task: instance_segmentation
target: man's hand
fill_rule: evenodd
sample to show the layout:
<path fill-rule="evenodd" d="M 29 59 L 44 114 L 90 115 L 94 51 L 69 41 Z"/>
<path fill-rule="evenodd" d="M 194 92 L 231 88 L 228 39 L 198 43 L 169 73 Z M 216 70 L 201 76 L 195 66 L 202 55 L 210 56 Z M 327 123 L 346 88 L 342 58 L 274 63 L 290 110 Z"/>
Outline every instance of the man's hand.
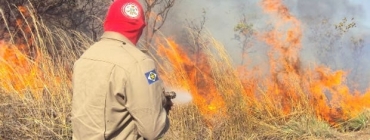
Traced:
<path fill-rule="evenodd" d="M 173 100 L 176 96 L 176 93 L 172 91 L 170 92 L 165 92 L 164 90 L 165 99 L 166 97 L 166 102 L 164 106 L 164 107 L 168 115 L 169 113 L 169 112 L 171 109 L 173 105 L 172 98 Z"/>
<path fill-rule="evenodd" d="M 167 114 L 169 114 L 169 112 L 171 109 L 173 105 L 173 101 L 172 103 L 171 98 L 166 97 L 166 103 L 164 107 L 165 109 Z"/>

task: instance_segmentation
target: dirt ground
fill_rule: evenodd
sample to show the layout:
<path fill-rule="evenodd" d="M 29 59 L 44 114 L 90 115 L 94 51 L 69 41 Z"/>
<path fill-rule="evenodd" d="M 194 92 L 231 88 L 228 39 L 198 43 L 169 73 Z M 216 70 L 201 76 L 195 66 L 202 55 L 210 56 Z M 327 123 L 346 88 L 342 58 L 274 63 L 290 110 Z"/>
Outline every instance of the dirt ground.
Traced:
<path fill-rule="evenodd" d="M 365 129 L 360 131 L 354 132 L 342 133 L 337 136 L 336 137 L 338 138 L 330 139 L 327 140 L 370 140 L 370 127 L 369 127 Z"/>

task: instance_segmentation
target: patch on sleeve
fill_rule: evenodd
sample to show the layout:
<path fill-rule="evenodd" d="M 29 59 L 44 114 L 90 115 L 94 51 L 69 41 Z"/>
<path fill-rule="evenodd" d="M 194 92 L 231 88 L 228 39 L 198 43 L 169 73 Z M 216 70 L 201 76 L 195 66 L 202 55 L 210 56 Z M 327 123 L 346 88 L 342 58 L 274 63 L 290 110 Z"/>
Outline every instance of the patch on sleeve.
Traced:
<path fill-rule="evenodd" d="M 156 69 L 153 70 L 146 73 L 145 72 L 145 76 L 149 84 L 153 84 L 155 82 L 159 80 L 158 75 L 155 70 Z"/>
<path fill-rule="evenodd" d="M 122 8 L 122 13 L 126 16 L 130 18 L 131 18 L 135 19 L 139 17 L 140 13 L 139 11 L 139 7 L 135 4 L 133 3 L 129 3 L 125 5 Z"/>

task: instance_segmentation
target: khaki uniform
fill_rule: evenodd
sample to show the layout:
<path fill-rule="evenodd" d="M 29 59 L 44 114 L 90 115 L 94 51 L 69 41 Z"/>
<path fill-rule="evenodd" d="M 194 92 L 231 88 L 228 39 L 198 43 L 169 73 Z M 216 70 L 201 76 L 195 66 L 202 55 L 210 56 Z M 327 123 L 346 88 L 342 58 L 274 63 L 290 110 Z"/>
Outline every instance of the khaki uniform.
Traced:
<path fill-rule="evenodd" d="M 126 38 L 120 34 L 113 32 L 105 32 L 101 40 L 90 47 L 74 64 L 73 81 L 72 118 L 73 139 L 78 140 L 92 140 L 115 139 L 119 140 L 156 139 L 165 133 L 169 127 L 169 122 L 164 107 L 165 99 L 163 92 L 162 82 L 158 78 L 153 60 L 137 48 Z"/>

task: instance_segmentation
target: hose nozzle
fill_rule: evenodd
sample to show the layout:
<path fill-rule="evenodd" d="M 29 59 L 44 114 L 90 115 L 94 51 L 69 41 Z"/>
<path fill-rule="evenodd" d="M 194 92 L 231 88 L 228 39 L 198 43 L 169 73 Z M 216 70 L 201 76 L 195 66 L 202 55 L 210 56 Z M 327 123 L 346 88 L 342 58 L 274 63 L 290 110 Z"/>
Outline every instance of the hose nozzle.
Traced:
<path fill-rule="evenodd" d="M 164 92 L 165 97 L 171 99 L 177 98 L 176 97 L 176 93 L 174 91 L 170 91 L 168 92 Z"/>

